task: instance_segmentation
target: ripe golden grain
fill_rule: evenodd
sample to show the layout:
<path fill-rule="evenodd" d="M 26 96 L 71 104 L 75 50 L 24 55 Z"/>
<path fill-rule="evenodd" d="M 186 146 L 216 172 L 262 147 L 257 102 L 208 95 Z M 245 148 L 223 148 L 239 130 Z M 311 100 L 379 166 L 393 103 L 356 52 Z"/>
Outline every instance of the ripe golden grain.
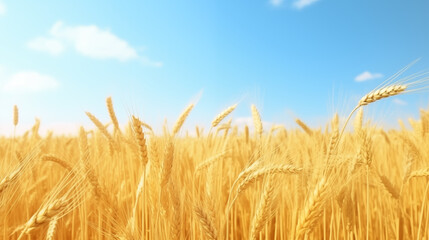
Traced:
<path fill-rule="evenodd" d="M 259 136 L 262 136 L 263 128 L 262 122 L 261 119 L 259 112 L 256 107 L 256 106 L 252 104 L 251 107 L 251 111 L 254 124 L 256 132 Z"/>
<path fill-rule="evenodd" d="M 120 132 L 119 123 L 114 110 L 113 105 L 112 99 L 113 98 L 109 97 L 106 99 L 106 103 L 109 114 L 110 117 L 114 126 L 115 130 L 116 131 Z"/>
<path fill-rule="evenodd" d="M 378 89 L 375 90 L 369 93 L 362 97 L 358 104 L 358 106 L 364 106 L 379 100 L 393 96 L 397 95 L 403 92 L 407 89 L 407 85 L 395 84 L 389 86 Z"/>
<path fill-rule="evenodd" d="M 256 135 L 249 134 L 248 127 L 237 126 L 232 119 L 222 125 L 223 117 L 215 126 L 223 136 L 216 136 L 214 131 L 205 132 L 198 126 L 198 136 L 176 137 L 192 107 L 188 107 L 180 117 L 171 133 L 165 128 L 164 134 L 157 135 L 134 116 L 120 136 L 110 133 L 99 120 L 92 120 L 99 130 L 87 131 L 82 128 L 73 135 L 61 136 L 54 132 L 47 135 L 39 131 L 40 121 L 36 120 L 35 126 L 12 138 L 0 137 L 0 233 L 0 239 L 116 239 L 322 239 L 421 239 L 428 235 L 429 229 L 426 225 L 429 214 L 426 210 L 429 173 L 427 161 L 427 114 L 422 111 L 419 119 L 413 119 L 414 129 L 382 130 L 368 122 L 363 124 L 358 112 L 355 130 L 341 136 L 339 129 L 340 117 L 335 115 L 326 131 L 311 130 L 311 135 L 302 128 L 292 131 L 276 124 L 261 138 L 262 132 L 255 123 Z M 381 99 L 373 96 L 364 101 L 368 104 Z M 116 150 L 113 154 L 108 151 L 113 142 Z M 147 160 L 141 160 L 139 156 L 146 156 Z M 148 147 L 143 151 L 140 146 Z"/>
<path fill-rule="evenodd" d="M 14 109 L 13 114 L 14 112 L 13 117 L 13 125 L 16 127 L 18 123 L 19 118 L 18 109 L 17 105 L 14 105 Z"/>
<path fill-rule="evenodd" d="M 143 166 L 145 167 L 148 161 L 147 149 L 145 137 L 141 125 L 142 127 L 141 121 L 137 118 L 134 116 L 132 116 L 132 119 L 134 134 L 139 150 L 139 158 Z"/>
<path fill-rule="evenodd" d="M 194 105 L 192 104 L 190 104 L 184 111 L 180 116 L 176 122 L 173 128 L 172 134 L 173 136 L 177 134 L 185 121 L 192 109 L 193 109 Z"/>
<path fill-rule="evenodd" d="M 215 127 L 227 116 L 237 107 L 237 104 L 235 104 L 231 106 L 226 109 L 218 115 L 215 118 L 212 122 L 212 124 L 211 124 L 213 128 Z"/>
<path fill-rule="evenodd" d="M 295 118 L 295 122 L 310 136 L 314 135 L 313 134 L 313 132 L 304 122 L 297 118 L 296 120 Z"/>

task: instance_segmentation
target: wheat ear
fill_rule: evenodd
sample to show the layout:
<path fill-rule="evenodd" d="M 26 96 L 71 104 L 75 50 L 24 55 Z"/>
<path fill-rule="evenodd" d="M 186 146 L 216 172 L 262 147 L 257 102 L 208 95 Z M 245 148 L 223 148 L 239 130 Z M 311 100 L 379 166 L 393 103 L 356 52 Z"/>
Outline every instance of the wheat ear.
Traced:
<path fill-rule="evenodd" d="M 13 124 L 15 127 L 17 126 L 19 118 L 19 114 L 17 105 L 14 105 Z"/>
<path fill-rule="evenodd" d="M 190 104 L 180 116 L 176 122 L 173 128 L 172 136 L 173 134 L 173 136 L 177 134 L 185 121 L 192 109 L 193 109 L 194 105 L 195 104 Z"/>
<path fill-rule="evenodd" d="M 411 172 L 409 178 L 420 177 L 429 177 L 429 168 L 425 168 L 427 169 L 422 169 Z"/>
<path fill-rule="evenodd" d="M 390 193 L 390 194 L 393 198 L 398 199 L 400 198 L 400 195 L 399 191 L 391 182 L 386 176 L 382 175 L 380 176 L 379 176 L 382 183 L 386 191 Z"/>
<path fill-rule="evenodd" d="M 314 135 L 313 134 L 313 132 L 304 122 L 297 118 L 296 120 L 295 118 L 295 121 L 306 133 L 307 134 L 310 136 Z"/>
<path fill-rule="evenodd" d="M 200 225 L 207 239 L 214 240 L 216 240 L 218 237 L 216 228 L 214 224 L 214 219 L 200 206 L 194 206 L 194 213 L 197 217 L 200 223 Z"/>
<path fill-rule="evenodd" d="M 18 177 L 21 172 L 22 168 L 23 167 L 18 167 L 18 168 L 5 177 L 0 181 L 0 197 L 2 193 L 2 192 L 10 186 Z"/>
<path fill-rule="evenodd" d="M 46 240 L 53 240 L 54 238 L 55 233 L 57 228 L 58 222 L 58 218 L 52 218 L 54 219 L 50 220 L 48 229 L 47 231 Z"/>
<path fill-rule="evenodd" d="M 134 116 L 132 116 L 133 129 L 134 135 L 138 145 L 140 154 L 139 155 L 140 160 L 143 166 L 146 167 L 147 161 L 148 163 L 147 149 L 145 137 L 141 126 L 141 121 L 137 118 Z"/>
<path fill-rule="evenodd" d="M 148 124 L 144 122 L 140 121 L 141 125 L 146 128 L 153 134 L 154 134 L 154 132 L 151 126 Z"/>
<path fill-rule="evenodd" d="M 160 188 L 161 189 L 160 194 L 160 199 L 162 206 L 166 211 L 167 209 L 168 197 L 168 190 L 166 187 L 169 181 L 170 181 L 172 168 L 173 167 L 174 151 L 173 139 L 170 137 L 168 137 L 166 145 L 164 151 L 164 156 L 163 165 L 161 170 L 161 174 L 160 181 L 161 181 Z"/>
<path fill-rule="evenodd" d="M 259 112 L 256 107 L 256 106 L 252 104 L 251 107 L 252 116 L 255 127 L 256 133 L 260 136 L 262 136 L 263 128 L 262 122 L 261 119 Z"/>
<path fill-rule="evenodd" d="M 69 205 L 71 200 L 63 197 L 53 201 L 45 206 L 37 212 L 24 224 L 23 229 L 18 239 L 22 238 L 24 234 L 28 234 L 29 233 L 33 230 L 49 222 L 62 212 Z"/>
<path fill-rule="evenodd" d="M 226 109 L 218 115 L 215 118 L 212 122 L 212 126 L 213 128 L 215 127 L 227 116 L 237 107 L 237 104 L 235 104 L 231 106 Z"/>
<path fill-rule="evenodd" d="M 407 85 L 395 84 L 389 86 L 378 89 L 369 93 L 362 97 L 358 104 L 359 108 L 361 106 L 367 105 L 374 102 L 379 100 L 385 98 L 392 96 L 397 95 L 405 91 L 407 87 Z"/>
<path fill-rule="evenodd" d="M 361 107 L 377 101 L 386 98 L 397 95 L 404 92 L 407 89 L 408 85 L 400 84 L 393 84 L 388 86 L 377 89 L 373 91 L 372 91 L 361 98 L 357 105 L 351 112 L 347 118 L 340 134 L 340 139 L 342 135 L 348 122 L 355 111 Z"/>
<path fill-rule="evenodd" d="M 108 140 L 111 148 L 115 146 L 115 142 L 113 138 L 109 133 L 104 125 L 93 115 L 89 112 L 86 112 L 86 114 L 89 118 L 100 131 Z"/>
<path fill-rule="evenodd" d="M 268 176 L 267 180 L 264 187 L 263 193 L 261 196 L 261 198 L 251 224 L 250 239 L 256 240 L 259 233 L 274 214 L 274 211 L 272 210 L 273 206 L 274 194 L 275 186 L 273 183 L 273 176 Z"/>
<path fill-rule="evenodd" d="M 113 124 L 116 131 L 120 132 L 120 130 L 118 120 L 115 113 L 113 106 L 112 98 L 110 96 L 106 99 L 106 103 L 110 118 L 111 118 Z"/>
<path fill-rule="evenodd" d="M 164 151 L 164 159 L 162 168 L 161 179 L 161 188 L 162 188 L 167 185 L 167 184 L 170 179 L 173 162 L 174 152 L 174 147 L 172 138 L 168 138 L 166 144 Z"/>
<path fill-rule="evenodd" d="M 319 218 L 323 210 L 323 207 L 327 199 L 328 195 L 328 184 L 324 176 L 317 184 L 312 194 L 309 198 L 305 205 L 304 209 L 299 216 L 298 223 L 296 228 L 296 232 L 298 239 L 302 239 L 306 233 L 311 232 L 315 224 Z"/>
<path fill-rule="evenodd" d="M 195 175 L 202 171 L 202 170 L 206 169 L 216 162 L 217 161 L 223 158 L 225 154 L 225 152 L 221 152 L 221 153 L 215 155 L 204 161 L 197 165 L 197 167 L 195 169 Z"/>
<path fill-rule="evenodd" d="M 100 184 L 99 183 L 98 178 L 94 170 L 89 161 L 89 149 L 87 139 L 87 135 L 83 127 L 80 127 L 79 136 L 79 140 L 80 154 L 81 160 L 85 168 L 85 175 L 87 179 L 90 183 L 92 185 L 95 196 L 97 200 L 101 198 L 104 193 Z"/>
<path fill-rule="evenodd" d="M 243 181 L 238 184 L 235 197 L 231 200 L 230 207 L 235 202 L 238 197 L 240 193 L 247 189 L 250 185 L 252 183 L 257 181 L 261 179 L 265 176 L 275 174 L 297 174 L 301 172 L 302 172 L 302 168 L 291 165 L 285 164 L 281 164 L 283 165 L 275 166 L 265 167 L 255 171 L 246 176 Z"/>
<path fill-rule="evenodd" d="M 72 172 L 73 167 L 67 162 L 53 155 L 49 154 L 50 155 L 43 155 L 42 157 L 42 161 L 47 161 L 54 162 L 58 164 L 70 172 Z"/>

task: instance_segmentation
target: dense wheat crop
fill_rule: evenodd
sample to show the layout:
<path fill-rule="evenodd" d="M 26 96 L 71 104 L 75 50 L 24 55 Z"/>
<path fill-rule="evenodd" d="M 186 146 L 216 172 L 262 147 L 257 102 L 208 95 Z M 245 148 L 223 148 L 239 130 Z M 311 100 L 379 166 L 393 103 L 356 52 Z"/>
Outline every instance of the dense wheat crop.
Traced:
<path fill-rule="evenodd" d="M 88 116 L 96 128 L 90 130 L 82 128 L 73 136 L 60 136 L 51 132 L 42 138 L 39 133 L 39 122 L 22 135 L 0 138 L 0 239 L 252 239 L 429 239 L 429 203 L 428 199 L 429 179 L 429 112 L 422 110 L 420 119 L 411 121 L 412 129 L 388 130 L 365 124 L 362 107 L 355 118 L 353 128 L 343 132 L 339 118 L 336 114 L 324 130 L 310 128 L 302 120 L 296 119 L 299 128 L 287 129 L 279 125 L 263 128 L 263 117 L 253 104 L 249 110 L 253 118 L 256 131 L 249 131 L 249 126 L 236 126 L 226 120 L 237 105 L 232 106 L 219 113 L 213 113 L 212 129 L 197 128 L 194 134 L 181 129 L 187 117 L 192 115 L 193 105 L 188 106 L 170 132 L 165 125 L 163 135 L 155 134 L 143 118 L 132 115 L 126 127 L 121 128 L 115 115 L 112 99 L 107 98 L 107 110 L 111 119 L 100 119 L 88 112 Z M 360 101 L 359 106 L 386 97 L 385 90 L 382 97 L 376 92 Z M 14 107 L 15 117 L 11 123 L 12 128 L 18 125 L 18 108 Z"/>

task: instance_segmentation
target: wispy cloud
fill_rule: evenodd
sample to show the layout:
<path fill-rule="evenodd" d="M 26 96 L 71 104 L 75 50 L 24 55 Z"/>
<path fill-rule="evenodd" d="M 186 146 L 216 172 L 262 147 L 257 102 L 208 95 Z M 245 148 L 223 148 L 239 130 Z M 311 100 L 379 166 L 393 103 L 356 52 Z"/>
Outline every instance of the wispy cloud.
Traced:
<path fill-rule="evenodd" d="M 407 105 L 407 102 L 398 98 L 394 98 L 393 101 L 394 103 L 398 105 L 403 106 Z"/>
<path fill-rule="evenodd" d="M 269 1 L 271 5 L 276 6 L 276 7 L 281 5 L 283 2 L 283 0 L 271 0 Z"/>
<path fill-rule="evenodd" d="M 0 16 L 5 14 L 6 12 L 6 8 L 5 4 L 1 1 L 0 2 Z"/>
<path fill-rule="evenodd" d="M 35 50 L 47 52 L 51 54 L 60 54 L 68 46 L 72 46 L 75 50 L 75 51 L 84 56 L 95 59 L 115 59 L 121 61 L 137 60 L 138 61 L 145 65 L 156 67 L 162 66 L 162 62 L 152 60 L 146 56 L 139 55 L 136 49 L 131 46 L 128 42 L 115 35 L 108 30 L 102 29 L 95 25 L 71 26 L 66 26 L 63 22 L 59 21 L 53 25 L 49 33 L 50 37 L 38 37 L 28 42 L 28 47 Z"/>
<path fill-rule="evenodd" d="M 318 1 L 320 0 L 298 0 L 294 2 L 293 5 L 295 8 L 300 9 L 307 7 L 313 4 Z"/>
<path fill-rule="evenodd" d="M 62 22 L 56 22 L 50 31 L 51 35 L 58 39 L 62 39 L 70 42 L 74 47 L 76 51 L 85 56 L 98 59 L 117 59 L 123 61 L 134 59 L 138 57 L 136 50 L 131 47 L 125 40 L 121 39 L 107 30 L 103 30 L 94 25 L 69 27 L 64 25 Z"/>
<path fill-rule="evenodd" d="M 355 81 L 357 82 L 361 82 L 370 80 L 383 77 L 383 74 L 379 73 L 372 73 L 368 71 L 366 71 L 362 73 L 355 77 Z"/>
<path fill-rule="evenodd" d="M 59 84 L 56 79 L 50 76 L 41 74 L 37 72 L 31 71 L 27 71 L 25 72 L 21 72 L 11 75 L 6 81 L 3 86 L 2 90 L 6 92 L 18 93 L 41 92 L 39 91 L 51 90 L 57 88 Z"/>
<path fill-rule="evenodd" d="M 38 37 L 28 42 L 27 45 L 29 48 L 38 51 L 47 52 L 53 55 L 58 55 L 64 51 L 64 46 L 62 42 L 54 38 Z"/>

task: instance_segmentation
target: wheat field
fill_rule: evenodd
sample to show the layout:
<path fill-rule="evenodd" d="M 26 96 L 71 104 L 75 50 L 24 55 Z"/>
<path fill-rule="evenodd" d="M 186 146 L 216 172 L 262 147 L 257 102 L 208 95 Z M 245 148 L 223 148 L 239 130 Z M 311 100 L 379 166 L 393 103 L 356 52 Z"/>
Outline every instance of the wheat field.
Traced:
<path fill-rule="evenodd" d="M 42 138 L 39 132 L 40 121 L 22 135 L 0 138 L 0 239 L 406 239 L 429 239 L 429 209 L 428 205 L 429 173 L 429 112 L 421 110 L 420 120 L 410 120 L 411 130 L 402 125 L 400 130 L 385 130 L 369 124 L 364 119 L 364 106 L 378 100 L 398 94 L 405 90 L 406 86 L 396 85 L 368 93 L 358 104 L 356 115 L 352 117 L 350 130 L 344 131 L 344 124 L 336 114 L 325 129 L 312 129 L 302 120 L 296 118 L 297 128 L 289 130 L 279 124 L 263 130 L 262 117 L 254 104 L 249 109 L 255 126 L 234 126 L 229 118 L 237 105 L 233 105 L 214 117 L 210 130 L 196 127 L 193 133 L 180 129 L 195 105 L 189 104 L 170 131 L 166 125 L 162 134 L 156 134 L 144 119 L 131 115 L 125 128 L 121 128 L 115 115 L 112 99 L 107 97 L 106 104 L 111 119 L 100 120 L 89 112 L 86 113 L 96 130 L 81 129 L 72 136 L 61 136 L 51 132 Z M 13 128 L 19 126 L 18 108 L 14 106 Z"/>

